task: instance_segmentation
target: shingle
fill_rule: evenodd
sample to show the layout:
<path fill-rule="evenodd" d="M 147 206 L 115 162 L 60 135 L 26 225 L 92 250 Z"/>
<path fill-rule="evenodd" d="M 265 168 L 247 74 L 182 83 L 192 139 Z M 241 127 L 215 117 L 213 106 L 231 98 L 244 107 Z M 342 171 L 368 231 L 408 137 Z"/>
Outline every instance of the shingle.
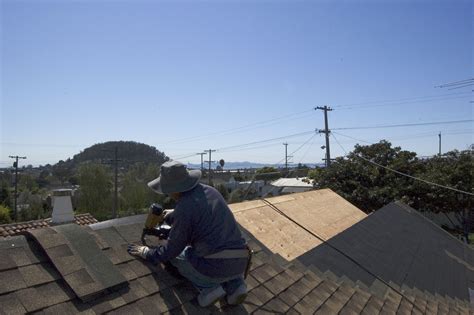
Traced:
<path fill-rule="evenodd" d="M 134 280 L 130 282 L 128 287 L 121 288 L 118 292 L 120 293 L 122 297 L 127 303 L 131 303 L 136 301 L 148 295 L 147 291 L 142 287 L 138 281 L 139 280 Z"/>
<path fill-rule="evenodd" d="M 51 282 L 59 278 L 56 272 L 54 271 L 47 265 L 44 266 L 39 264 L 32 265 L 19 268 L 21 274 L 23 279 L 28 287 L 46 283 Z"/>
<path fill-rule="evenodd" d="M 312 314 L 316 309 L 315 305 L 307 300 L 303 299 L 304 300 L 300 300 L 297 304 L 293 306 L 293 309 L 297 311 L 302 314 Z"/>
<path fill-rule="evenodd" d="M 52 261 L 54 265 L 58 270 L 62 276 L 65 276 L 69 274 L 80 270 L 86 267 L 85 263 L 84 262 L 79 256 L 75 255 L 73 256 L 59 257 L 55 259 Z"/>
<path fill-rule="evenodd" d="M 132 269 L 127 263 L 117 264 L 116 266 L 119 271 L 127 280 L 128 281 L 130 281 L 138 278 L 138 277 L 134 271 Z"/>
<path fill-rule="evenodd" d="M 349 306 L 355 310 L 357 312 L 358 312 L 362 311 L 367 302 L 370 297 L 370 295 L 367 295 L 363 294 L 359 291 L 358 291 L 354 293 L 354 294 L 351 298 L 347 304 Z"/>
<path fill-rule="evenodd" d="M 137 224 L 123 225 L 113 227 L 115 228 L 115 229 L 126 242 L 131 243 L 136 242 L 140 240 L 143 228 L 143 223 L 135 223 Z"/>
<path fill-rule="evenodd" d="M 47 253 L 50 258 L 54 260 L 54 259 L 58 258 L 63 257 L 73 256 L 74 254 L 68 244 L 60 244 L 62 245 L 52 247 L 48 249 L 47 248 Z"/>
<path fill-rule="evenodd" d="M 23 281 L 22 276 L 19 270 L 17 269 L 10 269 L 12 270 L 7 270 L 0 272 L 0 294 L 2 294 L 14 291 L 25 288 L 27 287 L 26 283 Z"/>
<path fill-rule="evenodd" d="M 127 304 L 123 297 L 121 296 L 119 292 L 113 292 L 113 293 L 98 298 L 91 302 L 85 303 L 79 302 L 78 305 L 87 305 L 91 309 L 97 314 L 102 314 L 114 309 L 122 306 Z"/>
<path fill-rule="evenodd" d="M 362 314 L 379 314 L 383 304 L 383 301 L 378 298 L 375 296 L 371 296 L 364 308 Z"/>
<path fill-rule="evenodd" d="M 290 306 L 292 306 L 296 304 L 301 298 L 296 295 L 293 291 L 286 289 L 288 290 L 283 291 L 278 297 L 284 301 L 284 302 Z"/>
<path fill-rule="evenodd" d="M 137 259 L 135 259 L 127 263 L 128 265 L 132 270 L 138 277 L 142 277 L 148 275 L 152 273 L 152 271 L 144 262 Z"/>
<path fill-rule="evenodd" d="M 263 283 L 275 276 L 278 272 L 270 265 L 266 264 L 257 268 L 251 272 L 251 275 L 257 280 L 261 283 Z"/>
<path fill-rule="evenodd" d="M 259 284 L 259 283 L 253 276 L 249 274 L 245 280 L 246 286 L 247 284 L 247 288 L 249 291 L 251 290 L 261 284 Z"/>
<path fill-rule="evenodd" d="M 0 256 L 0 271 L 16 268 L 17 266 L 17 265 L 13 259 L 5 252 L 3 252 Z"/>
<path fill-rule="evenodd" d="M 37 287 L 24 289 L 19 291 L 15 292 L 17 297 L 21 302 L 28 312 L 32 312 L 49 306 L 70 300 L 73 297 L 69 291 L 63 286 L 55 282 L 51 282 Z"/>
<path fill-rule="evenodd" d="M 127 250 L 127 246 L 125 243 L 124 245 L 116 246 L 110 248 L 103 251 L 103 252 L 110 260 L 113 264 L 118 264 L 134 260 L 135 258 L 129 254 L 128 254 Z"/>
<path fill-rule="evenodd" d="M 260 305 L 263 305 L 275 296 L 267 289 L 262 285 L 260 285 L 252 290 L 251 292 L 255 295 L 260 302 L 259 306 Z"/>
<path fill-rule="evenodd" d="M 109 314 L 114 314 L 121 315 L 119 314 L 127 315 L 134 314 L 139 315 L 143 314 L 139 308 L 134 304 L 130 305 L 126 305 L 120 308 L 114 310 Z"/>
<path fill-rule="evenodd" d="M 279 274 L 265 283 L 264 286 L 269 290 L 275 295 L 279 294 L 290 286 L 294 283 L 293 280 L 290 279 L 281 274 Z"/>
<path fill-rule="evenodd" d="M 47 249 L 68 243 L 65 237 L 62 235 L 58 233 L 51 228 L 47 227 L 49 228 L 44 228 L 35 230 L 31 230 L 27 232 L 34 237 L 41 245 L 42 248 Z"/>
<path fill-rule="evenodd" d="M 12 315 L 21 314 L 27 313 L 25 309 L 17 297 L 15 293 L 11 293 L 9 294 L 1 295 L 0 298 L 0 304 L 1 306 L 0 313 Z"/>
<path fill-rule="evenodd" d="M 139 278 L 138 281 L 140 284 L 146 291 L 149 295 L 153 294 L 165 288 L 160 288 L 159 284 L 158 283 L 158 278 L 154 274 L 152 275 L 148 275 L 144 277 Z"/>
<path fill-rule="evenodd" d="M 95 230 L 96 233 L 111 247 L 119 246 L 127 243 L 113 227 L 109 228 Z"/>
<path fill-rule="evenodd" d="M 16 248 L 8 249 L 6 254 L 10 256 L 13 261 L 15 262 L 18 267 L 22 266 L 26 266 L 32 264 L 32 260 L 28 254 L 26 249 L 23 247 L 18 247 L 20 248 Z"/>
<path fill-rule="evenodd" d="M 286 312 L 289 308 L 289 306 L 279 298 L 273 298 L 267 304 L 266 303 L 262 309 L 264 309 L 264 310 L 276 313 L 282 313 Z"/>
<path fill-rule="evenodd" d="M 155 295 L 149 296 L 142 299 L 136 302 L 137 307 L 139 308 L 142 313 L 147 315 L 150 314 L 150 315 L 159 314 L 164 312 L 168 310 L 168 309 L 165 305 L 163 299 L 160 295 L 156 294 Z"/>

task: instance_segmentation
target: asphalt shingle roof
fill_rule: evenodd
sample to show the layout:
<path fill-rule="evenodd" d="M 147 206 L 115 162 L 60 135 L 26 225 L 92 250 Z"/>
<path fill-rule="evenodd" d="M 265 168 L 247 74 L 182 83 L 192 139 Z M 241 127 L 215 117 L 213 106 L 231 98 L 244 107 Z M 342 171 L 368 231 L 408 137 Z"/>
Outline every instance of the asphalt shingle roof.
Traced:
<path fill-rule="evenodd" d="M 111 226 L 94 230 L 89 227 L 81 227 L 82 231 L 92 235 L 96 244 L 110 260 L 114 266 L 127 281 L 126 286 L 104 290 L 102 295 L 90 301 L 84 302 L 79 298 L 61 273 L 40 244 L 28 235 L 22 235 L 0 240 L 0 313 L 11 314 L 36 313 L 41 314 L 100 314 L 104 313 L 121 314 L 247 314 L 251 313 L 262 314 L 277 313 L 300 314 L 375 314 L 384 313 L 417 314 L 409 300 L 413 301 L 427 314 L 438 313 L 473 314 L 466 306 L 462 306 L 454 300 L 428 295 L 422 291 L 406 290 L 407 299 L 381 285 L 365 286 L 320 270 L 313 266 L 305 266 L 297 261 L 289 263 L 280 256 L 273 254 L 249 234 L 249 243 L 255 253 L 250 273 L 246 281 L 249 288 L 249 295 L 244 304 L 237 306 L 228 306 L 223 300 L 210 308 L 200 308 L 195 299 L 197 292 L 188 281 L 175 277 L 160 265 L 156 266 L 126 254 L 126 244 L 130 241 L 138 242 L 143 223 L 126 224 L 122 219 L 120 226 Z M 66 241 L 62 244 L 74 252 L 73 246 Z"/>
<path fill-rule="evenodd" d="M 392 203 L 375 212 L 363 220 L 330 239 L 329 243 L 350 256 L 377 275 L 386 281 L 394 283 L 398 287 L 415 289 L 462 302 L 469 302 L 469 288 L 474 289 L 474 250 L 425 218 L 415 210 L 401 203 Z M 344 276 L 355 282 L 359 281 L 370 287 L 375 279 L 341 254 L 324 243 L 296 259 L 306 265 L 314 265 L 323 270 L 329 270 L 340 277 Z"/>

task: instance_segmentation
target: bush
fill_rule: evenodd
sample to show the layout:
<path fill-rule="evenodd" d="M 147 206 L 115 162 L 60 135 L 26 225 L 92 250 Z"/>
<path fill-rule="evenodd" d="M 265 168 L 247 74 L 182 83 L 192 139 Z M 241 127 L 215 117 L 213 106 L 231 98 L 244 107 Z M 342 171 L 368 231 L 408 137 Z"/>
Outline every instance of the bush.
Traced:
<path fill-rule="evenodd" d="M 10 209 L 2 205 L 0 205 L 0 224 L 4 224 L 11 223 L 12 219 L 11 221 L 10 213 Z"/>

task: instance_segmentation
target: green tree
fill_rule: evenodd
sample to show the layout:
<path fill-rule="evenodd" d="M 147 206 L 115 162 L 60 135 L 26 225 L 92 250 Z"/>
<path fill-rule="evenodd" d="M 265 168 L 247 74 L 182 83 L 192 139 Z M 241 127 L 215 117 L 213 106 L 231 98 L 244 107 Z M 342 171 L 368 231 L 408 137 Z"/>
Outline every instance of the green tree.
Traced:
<path fill-rule="evenodd" d="M 388 141 L 382 141 L 376 144 L 365 146 L 356 145 L 353 152 L 348 153 L 347 158 L 337 158 L 330 168 L 317 169 L 310 171 L 309 176 L 319 188 L 330 188 L 361 209 L 369 212 L 374 211 L 395 200 L 400 200 L 418 210 L 423 211 L 468 211 L 472 199 L 468 196 L 443 188 L 427 184 L 374 165 L 359 157 L 362 157 L 400 172 L 432 182 L 466 191 L 471 191 L 473 166 L 472 153 L 468 151 L 462 152 L 455 151 L 446 153 L 442 156 L 423 160 L 418 159 L 415 152 L 404 151 L 399 147 L 392 147 Z"/>
<path fill-rule="evenodd" d="M 3 206 L 9 207 L 11 204 L 11 194 L 10 192 L 11 188 L 9 184 L 6 180 L 1 180 L 0 183 L 0 205 L 5 205 Z"/>
<path fill-rule="evenodd" d="M 226 200 L 230 199 L 229 198 L 229 193 L 225 185 L 223 184 L 218 184 L 216 187 L 216 188 L 219 192 L 224 198 Z"/>
<path fill-rule="evenodd" d="M 79 212 L 88 212 L 90 213 L 99 220 L 102 220 L 110 218 L 112 213 L 112 195 L 111 191 L 112 187 L 112 179 L 106 168 L 102 165 L 98 164 L 92 164 L 88 163 L 81 166 L 78 172 L 78 181 L 80 186 L 79 190 L 78 205 Z"/>
<path fill-rule="evenodd" d="M 0 224 L 4 224 L 11 223 L 10 210 L 10 209 L 0 204 Z"/>
<path fill-rule="evenodd" d="M 28 174 L 22 174 L 19 178 L 19 184 L 18 186 L 20 191 L 29 191 L 33 193 L 34 193 L 38 192 L 39 188 L 39 186 L 36 180 L 32 175 Z"/>
<path fill-rule="evenodd" d="M 165 195 L 155 194 L 147 185 L 148 182 L 159 176 L 159 167 L 155 164 L 146 164 L 142 163 L 132 166 L 124 176 L 122 183 L 122 188 L 120 193 L 121 199 L 120 215 L 128 215 L 140 213 L 147 211 L 151 203 L 156 202 L 164 204 L 165 200 Z"/>

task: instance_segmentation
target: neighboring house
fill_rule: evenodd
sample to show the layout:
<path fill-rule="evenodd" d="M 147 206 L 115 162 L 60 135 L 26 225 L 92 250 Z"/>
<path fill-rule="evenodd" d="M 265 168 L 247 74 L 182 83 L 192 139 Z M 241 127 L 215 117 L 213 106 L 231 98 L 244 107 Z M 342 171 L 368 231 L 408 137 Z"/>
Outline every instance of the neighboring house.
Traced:
<path fill-rule="evenodd" d="M 441 313 L 472 314 L 473 310 L 465 301 L 409 288 L 401 292 L 383 285 L 366 286 L 330 272 L 332 265 L 325 271 L 312 265 L 308 266 L 293 258 L 322 246 L 314 234 L 319 233 L 323 237 L 334 239 L 370 218 L 330 190 L 322 190 L 233 204 L 232 209 L 245 234 L 250 246 L 255 252 L 247 281 L 249 292 L 246 302 L 238 306 L 228 306 L 223 300 L 209 308 L 200 308 L 195 299 L 197 292 L 188 281 L 178 278 L 165 270 L 163 265 L 156 266 L 126 253 L 127 243 L 139 243 L 146 215 L 134 216 L 101 222 L 87 226 L 68 224 L 29 231 L 22 235 L 7 238 L 0 241 L 0 312 L 8 314 L 34 313 L 51 314 L 160 314 L 268 314 L 277 313 L 300 314 L 431 314 Z M 456 272 L 459 267 L 451 263 L 443 270 L 446 275 L 451 275 L 454 267 Z M 372 236 L 370 230 L 365 230 L 365 237 L 357 238 L 358 242 L 365 243 Z M 443 242 L 437 247 L 452 250 L 448 243 Z M 407 260 L 413 259 L 409 252 L 403 252 Z M 453 256 L 459 257 L 459 252 L 453 251 Z M 431 242 L 420 244 L 431 247 Z M 472 262 L 459 260 L 459 264 Z M 291 254 L 284 259 L 281 254 Z M 393 257 L 395 252 L 384 258 Z M 434 273 L 433 278 L 440 276 Z"/>
<path fill-rule="evenodd" d="M 276 191 L 280 194 L 285 194 L 303 192 L 311 190 L 314 188 L 313 186 L 305 176 L 301 178 L 281 178 L 271 183 L 271 187 L 275 187 L 275 191 Z M 275 196 L 277 193 L 274 193 Z"/>
<path fill-rule="evenodd" d="M 0 238 L 4 237 L 17 235 L 25 231 L 47 227 L 52 225 L 51 218 L 46 218 L 48 219 L 43 219 L 21 222 L 0 225 Z M 86 213 L 84 214 L 80 214 L 74 215 L 74 222 L 79 225 L 87 225 L 99 222 L 94 218 L 90 213 Z"/>

